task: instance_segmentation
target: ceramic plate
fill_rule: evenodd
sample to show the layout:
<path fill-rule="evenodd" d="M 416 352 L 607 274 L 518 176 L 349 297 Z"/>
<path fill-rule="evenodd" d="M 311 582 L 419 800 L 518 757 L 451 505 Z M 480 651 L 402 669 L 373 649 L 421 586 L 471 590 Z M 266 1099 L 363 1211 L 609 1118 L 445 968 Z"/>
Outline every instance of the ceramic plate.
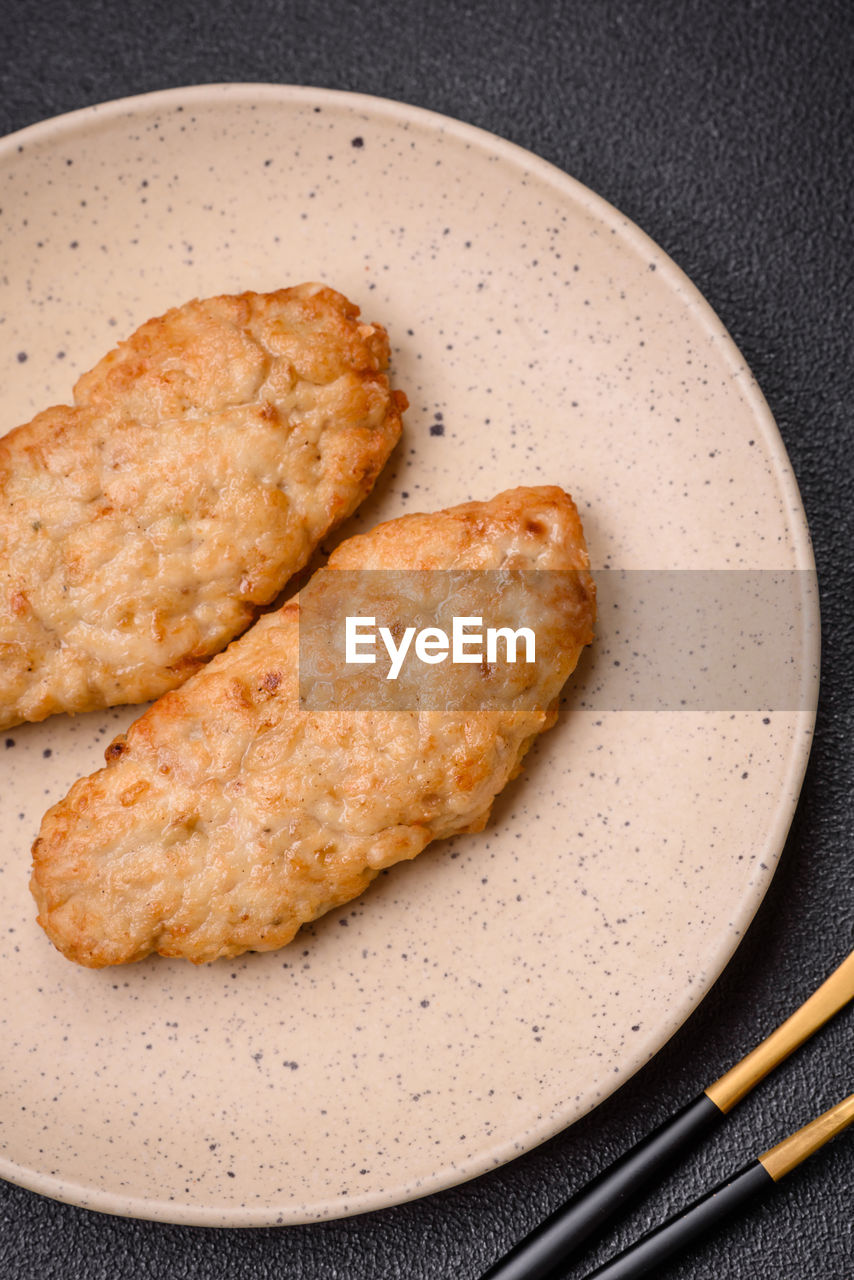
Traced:
<path fill-rule="evenodd" d="M 543 737 L 482 834 L 440 844 L 382 876 L 361 900 L 324 918 L 283 951 L 198 967 L 156 958 L 117 970 L 85 971 L 57 954 L 36 925 L 28 891 L 29 851 L 43 812 L 79 775 L 99 768 L 106 743 L 137 714 L 129 708 L 12 729 L 2 750 L 1 1175 L 37 1191 L 100 1210 L 187 1223 L 234 1225 L 289 1223 L 362 1212 L 446 1187 L 515 1157 L 584 1114 L 659 1050 L 725 966 L 767 888 L 796 803 L 813 723 L 817 653 L 814 599 L 801 590 L 789 620 L 798 693 L 787 705 L 672 702 L 609 692 L 617 646 L 633 628 L 616 576 L 604 590 L 600 635 L 566 700 L 559 726 Z M 411 398 L 404 438 L 369 502 L 343 534 L 406 511 L 438 508 L 523 483 L 561 483 L 578 500 L 595 568 L 660 574 L 780 571 L 810 581 L 812 560 L 802 507 L 780 437 L 744 363 L 712 311 L 669 259 L 630 222 L 574 180 L 513 145 L 462 124 L 403 105 L 315 89 L 235 84 L 178 90 L 101 106 L 35 126 L 1 143 L 3 429 L 70 395 L 74 378 L 145 319 L 193 296 L 322 280 L 342 290 L 391 331 L 395 382 Z"/>

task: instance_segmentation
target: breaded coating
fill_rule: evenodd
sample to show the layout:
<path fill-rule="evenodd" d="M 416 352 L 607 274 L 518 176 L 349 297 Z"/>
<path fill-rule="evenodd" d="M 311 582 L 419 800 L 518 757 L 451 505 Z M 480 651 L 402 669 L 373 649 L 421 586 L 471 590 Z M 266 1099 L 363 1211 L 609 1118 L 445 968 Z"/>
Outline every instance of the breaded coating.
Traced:
<path fill-rule="evenodd" d="M 432 839 L 483 828 L 496 795 L 514 775 L 535 736 L 555 723 L 558 693 L 592 635 L 596 599 L 580 522 L 572 500 L 558 487 L 523 488 L 436 514 L 405 516 L 343 543 L 314 579 L 346 569 L 572 570 L 535 576 L 546 583 L 539 604 L 536 659 L 523 682 L 516 673 L 508 680 L 504 702 L 492 671 L 482 668 L 500 695 L 487 709 L 457 715 L 441 711 L 306 710 L 300 706 L 298 673 L 300 596 L 271 612 L 177 691 L 167 693 L 107 749 L 108 767 L 81 781 L 46 815 L 34 846 L 32 887 L 44 931 L 67 957 L 93 968 L 137 960 L 152 952 L 204 962 L 250 950 L 271 950 L 290 942 L 302 924 L 359 895 L 382 868 L 417 855 Z"/>
<path fill-rule="evenodd" d="M 400 435 L 405 396 L 388 388 L 388 336 L 380 325 L 358 323 L 359 309 L 331 288 L 308 284 L 267 294 L 248 293 L 193 301 L 143 325 L 75 384 L 75 406 L 54 406 L 0 439 L 0 727 L 118 704 L 147 701 L 178 685 L 242 631 L 308 559 L 320 540 L 365 498 Z"/>

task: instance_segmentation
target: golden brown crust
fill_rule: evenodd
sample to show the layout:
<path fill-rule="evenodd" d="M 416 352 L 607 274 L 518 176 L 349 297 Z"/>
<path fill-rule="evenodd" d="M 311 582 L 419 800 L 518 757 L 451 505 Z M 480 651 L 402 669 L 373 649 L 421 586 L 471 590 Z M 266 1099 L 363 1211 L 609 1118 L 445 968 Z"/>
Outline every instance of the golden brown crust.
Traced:
<path fill-rule="evenodd" d="M 330 561 L 332 568 L 575 569 L 547 598 L 534 671 L 521 693 L 509 684 L 506 702 L 465 716 L 434 711 L 302 711 L 298 690 L 299 596 L 265 617 L 181 688 L 164 696 L 107 750 L 108 767 L 81 781 L 46 815 L 33 850 L 33 889 L 42 925 L 55 945 L 74 961 L 95 967 L 135 960 L 153 951 L 198 962 L 287 944 L 302 924 L 359 894 L 381 868 L 419 853 L 432 839 L 483 828 L 497 793 L 516 772 L 533 737 L 555 722 L 557 695 L 591 635 L 596 600 L 581 528 L 572 500 L 557 488 L 523 489 L 433 515 L 407 516 L 342 544 Z"/>
<path fill-rule="evenodd" d="M 0 726 L 125 702 L 146 701 L 178 685 L 244 628 L 307 560 L 320 539 L 364 499 L 400 435 L 405 396 L 388 388 L 388 338 L 382 326 L 358 323 L 358 308 L 329 287 L 303 285 L 267 294 L 248 293 L 193 301 L 149 321 L 78 380 L 74 406 L 52 407 L 0 439 Z"/>

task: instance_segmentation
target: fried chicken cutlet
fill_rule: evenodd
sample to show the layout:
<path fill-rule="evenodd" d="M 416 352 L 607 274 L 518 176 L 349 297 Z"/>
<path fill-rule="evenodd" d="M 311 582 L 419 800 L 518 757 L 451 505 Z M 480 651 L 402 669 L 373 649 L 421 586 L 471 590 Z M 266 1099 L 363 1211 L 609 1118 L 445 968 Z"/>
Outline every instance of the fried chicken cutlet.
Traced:
<path fill-rule="evenodd" d="M 147 322 L 78 380 L 74 405 L 51 407 L 0 439 L 0 727 L 123 703 L 145 702 L 177 686 L 243 630 L 306 561 L 321 539 L 363 501 L 399 437 L 406 396 L 388 387 L 388 337 L 381 325 L 360 323 L 358 308 L 331 288 L 309 284 L 265 294 L 249 293 L 193 301 Z"/>
<path fill-rule="evenodd" d="M 141 959 L 153 951 L 198 962 L 281 947 L 292 939 L 302 924 L 359 895 L 383 867 L 413 857 L 434 839 L 483 828 L 496 795 L 515 774 L 532 740 L 556 721 L 558 694 L 593 632 L 595 592 L 580 522 L 573 501 L 558 487 L 523 488 L 441 512 L 403 516 L 343 543 L 313 580 L 345 571 L 487 570 L 482 579 L 491 594 L 496 571 L 571 571 L 540 573 L 536 659 L 523 677 L 515 668 L 504 683 L 492 668 L 466 665 L 466 672 L 492 682 L 493 696 L 484 710 L 306 710 L 300 703 L 298 667 L 301 596 L 264 617 L 176 691 L 165 694 L 107 750 L 107 767 L 77 783 L 46 815 L 33 850 L 32 888 L 44 930 L 65 956 L 93 968 Z"/>

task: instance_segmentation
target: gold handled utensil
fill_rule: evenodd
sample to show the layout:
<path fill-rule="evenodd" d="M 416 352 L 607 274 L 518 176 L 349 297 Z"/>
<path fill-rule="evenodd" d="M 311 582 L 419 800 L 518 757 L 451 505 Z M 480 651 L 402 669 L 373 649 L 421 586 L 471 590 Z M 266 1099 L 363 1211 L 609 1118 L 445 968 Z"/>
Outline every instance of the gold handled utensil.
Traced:
<path fill-rule="evenodd" d="M 854 1093 L 758 1157 L 730 1179 L 715 1188 L 587 1276 L 584 1280 L 637 1280 L 650 1274 L 676 1254 L 710 1231 L 756 1195 L 771 1188 L 787 1174 L 854 1121 Z"/>
<path fill-rule="evenodd" d="M 661 1176 L 684 1153 L 723 1120 L 724 1116 L 750 1091 L 854 997 L 854 955 L 853 951 L 809 998 L 767 1038 L 681 1110 L 618 1159 L 527 1236 L 485 1274 L 482 1280 L 547 1280 L 608 1219 Z"/>

